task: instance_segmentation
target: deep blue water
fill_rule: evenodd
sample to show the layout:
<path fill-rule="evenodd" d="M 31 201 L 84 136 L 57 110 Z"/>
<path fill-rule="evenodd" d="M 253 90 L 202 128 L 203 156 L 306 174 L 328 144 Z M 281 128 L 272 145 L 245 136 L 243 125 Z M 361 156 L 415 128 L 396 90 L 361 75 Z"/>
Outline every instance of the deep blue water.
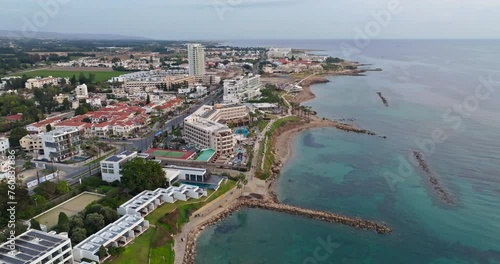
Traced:
<path fill-rule="evenodd" d="M 344 132 L 333 129 L 316 129 L 304 132 L 294 140 L 294 155 L 285 167 L 279 180 L 278 194 L 282 202 L 386 222 L 394 231 L 389 235 L 378 235 L 373 233 L 277 213 L 251 209 L 242 210 L 218 225 L 207 229 L 199 240 L 197 262 L 206 264 L 219 263 L 500 263 L 500 99 L 500 41 L 438 41 L 381 40 L 373 42 L 352 59 L 385 69 L 383 72 L 369 72 L 365 77 L 330 77 L 331 82 L 314 86 L 313 91 L 318 97 L 308 103 L 323 117 L 334 119 L 353 118 L 356 125 L 386 135 L 387 139 Z M 344 57 L 340 49 L 342 41 L 324 40 L 320 41 L 251 41 L 228 43 L 232 45 L 257 46 L 283 46 L 301 48 L 322 49 L 318 53 Z M 427 175 L 419 168 L 411 164 L 411 153 L 414 149 L 423 152 L 431 169 L 438 177 L 441 185 L 455 200 L 454 206 L 444 203 L 429 184 Z M 377 95 L 380 90 L 390 103 L 386 108 Z M 333 249 L 322 247 L 329 239 Z"/>

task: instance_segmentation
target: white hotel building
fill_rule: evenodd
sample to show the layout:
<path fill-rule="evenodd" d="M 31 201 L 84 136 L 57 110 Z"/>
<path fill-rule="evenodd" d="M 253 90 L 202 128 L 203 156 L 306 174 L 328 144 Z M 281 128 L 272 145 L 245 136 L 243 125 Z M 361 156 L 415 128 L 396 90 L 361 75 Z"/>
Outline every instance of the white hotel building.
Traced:
<path fill-rule="evenodd" d="M 248 113 L 245 106 L 237 105 L 224 105 L 212 106 L 204 105 L 191 115 L 184 119 L 184 132 L 183 137 L 188 143 L 192 144 L 201 149 L 213 149 L 220 154 L 225 154 L 232 153 L 235 145 L 235 140 L 233 131 L 226 125 L 218 122 L 223 120 L 227 121 L 239 118 L 243 118 L 248 115 Z"/>
<path fill-rule="evenodd" d="M 14 238 L 14 251 L 9 242 L 6 242 L 0 245 L 0 264 L 74 264 L 71 242 L 66 233 L 57 234 L 54 232 L 46 233 L 35 229 L 31 229 Z"/>
<path fill-rule="evenodd" d="M 249 75 L 241 77 L 235 79 L 225 80 L 223 84 L 224 86 L 224 90 L 223 99 L 224 103 L 238 103 L 245 102 L 260 96 L 261 92 L 262 85 L 260 79 L 260 75 L 247 74 Z"/>

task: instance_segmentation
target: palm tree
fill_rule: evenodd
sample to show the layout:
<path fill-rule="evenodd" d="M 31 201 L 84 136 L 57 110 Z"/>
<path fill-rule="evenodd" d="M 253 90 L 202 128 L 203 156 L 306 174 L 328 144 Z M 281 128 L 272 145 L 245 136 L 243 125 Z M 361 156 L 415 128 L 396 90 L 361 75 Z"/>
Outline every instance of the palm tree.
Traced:
<path fill-rule="evenodd" d="M 237 188 L 242 190 L 240 191 L 243 192 L 244 188 L 248 183 L 248 179 L 247 179 L 245 174 L 241 173 L 240 174 L 238 177 L 238 183 Z"/>

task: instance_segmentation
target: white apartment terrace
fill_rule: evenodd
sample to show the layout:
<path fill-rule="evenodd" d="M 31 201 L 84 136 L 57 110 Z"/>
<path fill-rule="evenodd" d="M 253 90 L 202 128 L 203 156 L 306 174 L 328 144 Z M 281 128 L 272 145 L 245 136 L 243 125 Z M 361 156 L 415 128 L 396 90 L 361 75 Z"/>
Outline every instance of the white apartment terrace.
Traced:
<path fill-rule="evenodd" d="M 196 186 L 183 184 L 178 187 L 172 186 L 166 189 L 162 188 L 159 188 L 154 191 L 144 191 L 122 205 L 117 210 L 119 215 L 136 214 L 145 217 L 161 205 L 165 203 L 173 203 L 178 200 L 185 201 L 191 198 L 198 199 L 203 196 L 207 196 L 207 191 Z"/>

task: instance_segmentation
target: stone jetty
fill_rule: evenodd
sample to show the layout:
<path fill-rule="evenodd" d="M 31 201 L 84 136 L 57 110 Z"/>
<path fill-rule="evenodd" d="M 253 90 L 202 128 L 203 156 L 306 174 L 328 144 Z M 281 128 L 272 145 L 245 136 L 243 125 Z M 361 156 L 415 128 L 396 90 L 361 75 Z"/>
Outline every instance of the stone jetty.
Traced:
<path fill-rule="evenodd" d="M 429 177 L 429 180 L 434 189 L 438 194 L 442 200 L 450 204 L 454 204 L 454 201 L 452 197 L 445 189 L 441 187 L 437 176 L 430 170 L 430 168 L 424 158 L 422 153 L 417 151 L 414 151 L 413 153 L 416 160 L 418 161 L 419 165 Z"/>
<path fill-rule="evenodd" d="M 361 134 L 365 134 L 375 136 L 377 136 L 377 133 L 364 129 L 359 128 L 351 124 L 338 122 L 334 122 L 333 125 L 335 128 L 348 132 L 352 132 Z M 387 138 L 384 136 L 379 136 L 382 138 Z"/>
<path fill-rule="evenodd" d="M 255 199 L 255 197 L 249 196 L 239 198 L 239 199 L 221 213 L 215 216 L 190 232 L 187 237 L 186 250 L 183 260 L 183 264 L 194 264 L 196 255 L 196 240 L 205 228 L 216 224 L 236 211 L 244 207 L 251 208 L 255 208 L 285 213 L 293 215 L 301 216 L 321 221 L 350 226 L 357 229 L 374 231 L 380 234 L 390 234 L 392 231 L 389 227 L 382 223 L 378 223 L 374 221 L 361 219 L 325 212 L 288 205 L 278 203 L 272 199 Z"/>
<path fill-rule="evenodd" d="M 378 95 L 382 101 L 385 106 L 388 107 L 389 105 L 387 99 L 383 96 L 381 92 L 377 92 Z"/>

